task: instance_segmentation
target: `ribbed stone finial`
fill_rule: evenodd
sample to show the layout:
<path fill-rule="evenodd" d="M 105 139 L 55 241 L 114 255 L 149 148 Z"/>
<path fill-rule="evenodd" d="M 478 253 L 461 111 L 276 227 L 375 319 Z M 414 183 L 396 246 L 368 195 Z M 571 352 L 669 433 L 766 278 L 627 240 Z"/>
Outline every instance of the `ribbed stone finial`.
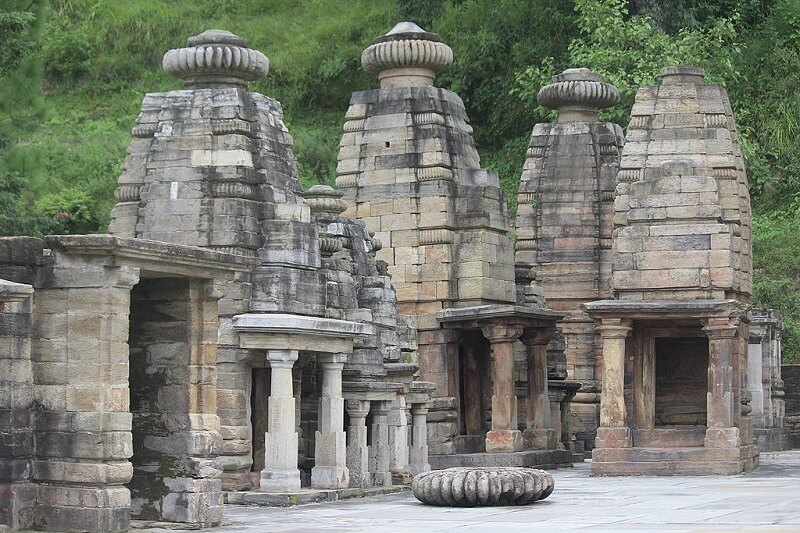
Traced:
<path fill-rule="evenodd" d="M 700 84 L 704 83 L 704 79 L 705 73 L 703 68 L 685 65 L 678 65 L 676 66 L 664 67 L 661 71 L 662 84 L 676 84 L 681 83 L 696 84 Z"/>
<path fill-rule="evenodd" d="M 453 53 L 451 48 L 442 42 L 437 34 L 428 32 L 411 22 L 401 22 L 385 35 L 377 38 L 371 46 L 364 50 L 361 57 L 362 65 L 365 71 L 378 74 L 382 89 L 394 87 L 419 86 L 432 86 L 436 74 L 447 69 L 453 63 Z"/>
<path fill-rule="evenodd" d="M 345 211 L 348 207 L 348 203 L 342 199 L 343 192 L 326 185 L 314 185 L 302 193 L 313 215 L 317 216 L 322 215 L 339 215 Z"/>
<path fill-rule="evenodd" d="M 201 88 L 235 86 L 245 86 L 247 82 L 267 76 L 269 64 L 268 58 L 262 53 L 247 47 L 246 40 L 228 31 L 216 29 L 210 29 L 187 39 L 188 48 L 171 49 L 163 56 L 162 67 L 167 73 L 183 80 L 186 88 Z"/>
<path fill-rule="evenodd" d="M 599 109 L 613 106 L 619 102 L 620 97 L 619 92 L 615 86 L 604 82 L 602 77 L 587 68 L 570 68 L 552 78 L 553 83 L 542 88 L 537 95 L 537 100 L 542 106 L 557 109 L 559 114 L 558 122 L 582 122 L 596 121 Z"/>

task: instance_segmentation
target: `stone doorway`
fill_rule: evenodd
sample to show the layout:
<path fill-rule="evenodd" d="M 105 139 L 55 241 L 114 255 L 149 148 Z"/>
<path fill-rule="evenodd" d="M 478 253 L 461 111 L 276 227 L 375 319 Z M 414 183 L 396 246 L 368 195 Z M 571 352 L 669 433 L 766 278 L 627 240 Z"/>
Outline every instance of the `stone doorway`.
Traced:
<path fill-rule="evenodd" d="M 129 361 L 130 409 L 132 417 L 133 475 L 127 486 L 131 493 L 131 515 L 133 519 L 181 522 L 217 522 L 220 514 L 221 481 L 217 479 L 219 472 L 215 459 L 210 456 L 216 454 L 220 441 L 217 416 L 216 412 L 216 382 L 214 375 L 216 359 L 215 331 L 205 327 L 214 324 L 208 315 L 210 311 L 205 299 L 205 281 L 186 278 L 145 278 L 131 289 L 129 337 Z"/>
<path fill-rule="evenodd" d="M 457 449 L 459 453 L 473 453 L 485 451 L 485 441 L 486 433 L 491 427 L 491 411 L 492 377 L 490 350 L 490 344 L 479 332 L 461 331 L 462 338 L 458 347 L 459 359 L 458 363 L 459 377 L 459 430 L 458 445 Z"/>
<path fill-rule="evenodd" d="M 707 419 L 708 365 L 709 361 L 708 340 L 704 337 L 686 337 L 682 338 L 655 338 L 655 381 L 654 426 L 706 426 Z"/>

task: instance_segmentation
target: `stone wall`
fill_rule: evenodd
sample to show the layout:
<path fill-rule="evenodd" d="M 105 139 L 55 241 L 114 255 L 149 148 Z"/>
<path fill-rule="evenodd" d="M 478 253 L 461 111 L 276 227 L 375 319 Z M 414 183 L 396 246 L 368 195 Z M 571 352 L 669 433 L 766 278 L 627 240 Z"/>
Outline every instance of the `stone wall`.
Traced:
<path fill-rule="evenodd" d="M 790 432 L 791 446 L 795 448 L 800 447 L 800 364 L 782 365 L 781 370 L 782 377 L 785 385 L 785 413 L 786 415 L 785 422 Z"/>

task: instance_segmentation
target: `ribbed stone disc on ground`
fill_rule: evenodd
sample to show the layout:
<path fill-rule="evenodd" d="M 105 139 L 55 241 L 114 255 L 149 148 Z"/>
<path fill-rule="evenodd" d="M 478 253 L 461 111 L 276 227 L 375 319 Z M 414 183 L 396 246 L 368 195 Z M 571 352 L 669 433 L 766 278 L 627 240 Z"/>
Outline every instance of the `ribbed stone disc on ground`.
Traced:
<path fill-rule="evenodd" d="M 547 498 L 555 488 L 552 474 L 542 470 L 523 467 L 461 467 L 425 472 L 418 475 L 413 479 L 412 488 L 415 497 L 422 502 L 430 505 L 462 507 L 514 505 L 523 505 Z"/>

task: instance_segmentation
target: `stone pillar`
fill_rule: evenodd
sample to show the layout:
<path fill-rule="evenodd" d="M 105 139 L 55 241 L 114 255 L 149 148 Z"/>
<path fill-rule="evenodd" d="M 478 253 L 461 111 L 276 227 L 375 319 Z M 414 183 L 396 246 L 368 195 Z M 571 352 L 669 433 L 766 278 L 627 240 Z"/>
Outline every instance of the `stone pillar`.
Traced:
<path fill-rule="evenodd" d="M 426 403 L 415 403 L 411 405 L 412 427 L 412 440 L 409 452 L 409 463 L 408 468 L 412 475 L 416 475 L 422 472 L 430 470 L 430 465 L 428 461 L 427 426 L 427 413 L 428 411 Z"/>
<path fill-rule="evenodd" d="M 346 463 L 349 471 L 349 486 L 355 488 L 365 488 L 371 485 L 371 480 L 369 474 L 369 451 L 367 443 L 367 434 L 366 419 L 370 409 L 370 402 L 362 400 L 347 400 L 346 407 L 349 420 L 347 435 Z"/>
<path fill-rule="evenodd" d="M 597 433 L 596 448 L 625 448 L 632 446 L 631 430 L 626 424 L 626 412 L 624 396 L 624 380 L 626 339 L 632 328 L 630 320 L 620 319 L 603 319 L 597 329 L 602 337 L 603 376 L 600 409 L 600 426 Z"/>
<path fill-rule="evenodd" d="M 34 400 L 33 367 L 31 359 L 31 321 L 33 288 L 29 285 L 21 284 L 0 280 L 0 531 L 7 527 L 14 531 L 32 528 L 36 493 L 36 487 L 31 481 L 31 467 L 34 454 Z"/>
<path fill-rule="evenodd" d="M 371 444 L 369 447 L 369 470 L 372 476 L 372 484 L 375 486 L 391 486 L 392 482 L 390 467 L 390 453 L 389 444 L 388 415 L 391 410 L 391 401 L 374 401 L 372 407 L 373 418 L 370 430 L 371 432 Z"/>
<path fill-rule="evenodd" d="M 707 428 L 704 445 L 711 448 L 734 447 L 739 445 L 739 430 L 735 425 L 736 414 L 734 410 L 739 408 L 735 401 L 734 382 L 735 369 L 734 364 L 735 348 L 734 343 L 738 328 L 736 321 L 726 318 L 710 318 L 704 328 L 709 340 L 708 394 L 707 399 Z"/>
<path fill-rule="evenodd" d="M 260 492 L 295 492 L 300 490 L 300 476 L 298 466 L 298 436 L 295 421 L 296 402 L 293 393 L 293 383 L 292 368 L 298 357 L 298 350 L 267 350 L 267 360 L 271 368 L 271 388 L 269 400 L 269 408 L 268 431 L 265 437 L 265 467 L 261 473 Z"/>
<path fill-rule="evenodd" d="M 124 267 L 111 267 L 61 256 L 53 274 L 63 287 L 39 289 L 35 292 L 32 356 L 34 361 L 35 397 L 42 409 L 37 413 L 36 432 L 36 457 L 33 463 L 33 476 L 38 485 L 34 528 L 59 531 L 111 532 L 127 531 L 129 527 L 131 496 L 126 484 L 131 481 L 133 466 L 128 460 L 132 455 L 128 349 L 130 290 L 139 280 L 139 269 Z M 35 364 L 47 360 L 48 364 Z"/>
<path fill-rule="evenodd" d="M 526 429 L 523 433 L 523 441 L 526 449 L 553 449 L 557 447 L 558 436 L 551 415 L 551 404 L 548 391 L 547 366 L 547 345 L 552 338 L 552 331 L 541 330 L 525 331 L 521 340 L 526 347 L 527 363 L 527 378 L 528 384 Z"/>
<path fill-rule="evenodd" d="M 510 452 L 522 450 L 522 439 L 521 432 L 517 429 L 516 410 L 516 402 L 513 361 L 513 343 L 519 338 L 523 331 L 522 326 L 512 325 L 493 325 L 482 328 L 484 336 L 491 342 L 491 349 L 493 362 L 492 429 L 486 434 L 486 452 Z"/>
<path fill-rule="evenodd" d="M 400 474 L 407 468 L 409 459 L 408 430 L 407 408 L 405 396 L 401 396 L 392 402 L 392 409 L 388 416 L 390 452 L 390 471 Z"/>
<path fill-rule="evenodd" d="M 332 489 L 347 488 L 349 484 L 349 473 L 346 463 L 346 437 L 343 429 L 344 423 L 344 400 L 342 396 L 342 370 L 347 358 L 347 354 L 320 354 L 317 359 L 322 368 L 322 388 L 319 402 L 318 421 L 318 429 L 315 434 L 315 465 L 312 469 L 311 476 L 311 483 L 313 488 Z"/>

